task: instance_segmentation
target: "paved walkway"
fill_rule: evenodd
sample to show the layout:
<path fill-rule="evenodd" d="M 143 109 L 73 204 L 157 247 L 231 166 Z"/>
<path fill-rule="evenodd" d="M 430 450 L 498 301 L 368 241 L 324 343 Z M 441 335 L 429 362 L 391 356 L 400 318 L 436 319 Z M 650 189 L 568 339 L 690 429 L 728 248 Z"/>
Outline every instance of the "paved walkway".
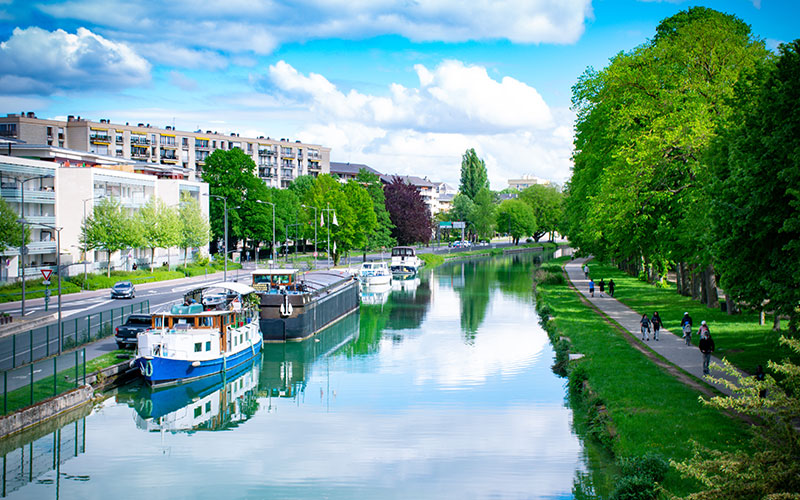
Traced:
<path fill-rule="evenodd" d="M 710 383 L 704 376 L 702 372 L 702 355 L 696 345 L 686 345 L 681 332 L 679 336 L 662 327 L 659 336 L 659 341 L 654 341 L 651 334 L 649 342 L 641 340 L 641 314 L 608 295 L 607 290 L 602 297 L 596 283 L 594 297 L 589 294 L 589 279 L 585 278 L 582 268 L 587 259 L 582 257 L 566 264 L 565 269 L 569 279 L 577 289 L 589 302 L 630 333 L 636 341 L 641 343 L 673 364 L 690 374 L 704 381 L 721 392 L 730 395 L 731 391 L 722 385 Z M 733 379 L 718 370 L 712 369 L 711 374 L 716 377 Z M 722 364 L 718 358 L 711 356 L 712 363 Z"/>

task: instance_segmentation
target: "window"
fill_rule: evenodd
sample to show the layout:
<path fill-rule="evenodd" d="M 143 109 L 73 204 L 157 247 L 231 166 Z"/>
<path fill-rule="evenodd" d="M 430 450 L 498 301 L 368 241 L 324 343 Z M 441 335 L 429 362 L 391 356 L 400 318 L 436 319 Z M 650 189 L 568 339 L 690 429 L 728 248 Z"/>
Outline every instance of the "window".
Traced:
<path fill-rule="evenodd" d="M 194 352 L 202 352 L 202 343 L 200 342 L 194 344 Z"/>
<path fill-rule="evenodd" d="M 205 350 L 208 351 L 212 350 L 211 349 L 211 342 L 209 341 L 207 341 L 205 346 Z"/>
<path fill-rule="evenodd" d="M 210 412 L 211 410 L 211 403 L 209 400 L 205 405 L 205 410 L 206 412 Z"/>
<path fill-rule="evenodd" d="M 194 409 L 194 417 L 197 418 L 201 416 L 202 414 L 202 408 L 203 407 L 199 406 Z"/>

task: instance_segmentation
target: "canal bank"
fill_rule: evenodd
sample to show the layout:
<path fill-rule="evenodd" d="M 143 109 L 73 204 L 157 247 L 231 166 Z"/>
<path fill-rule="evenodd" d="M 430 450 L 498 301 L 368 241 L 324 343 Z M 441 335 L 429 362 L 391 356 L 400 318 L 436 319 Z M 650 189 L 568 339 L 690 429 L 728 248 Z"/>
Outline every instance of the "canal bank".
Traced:
<path fill-rule="evenodd" d="M 580 399 L 574 406 L 584 408 L 590 433 L 620 460 L 640 457 L 654 453 L 666 460 L 684 461 L 692 455 L 692 441 L 713 450 L 749 450 L 749 437 L 745 423 L 699 403 L 700 391 L 679 381 L 667 366 L 656 364 L 628 342 L 624 333 L 596 313 L 568 283 L 561 268 L 568 258 L 543 265 L 536 275 L 537 307 L 556 346 L 561 338 L 569 347 L 571 353 L 584 355 L 568 365 L 571 397 Z M 663 480 L 663 487 L 672 493 L 681 495 L 698 490 L 699 485 L 680 476 L 675 469 L 670 469 Z"/>

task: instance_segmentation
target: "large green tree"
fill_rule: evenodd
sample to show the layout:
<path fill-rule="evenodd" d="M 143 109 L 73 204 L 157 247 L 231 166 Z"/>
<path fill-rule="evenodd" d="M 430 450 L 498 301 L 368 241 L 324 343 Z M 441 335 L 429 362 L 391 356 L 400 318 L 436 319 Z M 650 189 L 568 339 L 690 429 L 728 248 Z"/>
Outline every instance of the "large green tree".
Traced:
<path fill-rule="evenodd" d="M 484 187 L 476 194 L 475 198 L 474 209 L 471 215 L 470 224 L 473 229 L 476 236 L 481 239 L 490 239 L 494 232 L 496 205 L 495 207 L 493 196 L 490 190 Z"/>
<path fill-rule="evenodd" d="M 757 309 L 764 308 L 792 318 L 790 325 L 796 327 L 800 294 L 800 169 L 800 40 L 780 47 L 780 56 L 775 63 L 766 64 L 750 78 L 737 84 L 734 113 L 721 130 L 710 155 L 715 181 L 710 185 L 712 231 L 717 267 L 721 273 L 723 289 L 742 304 Z"/>
<path fill-rule="evenodd" d="M 178 213 L 180 225 L 179 240 L 178 246 L 184 250 L 184 267 L 186 266 L 188 250 L 206 245 L 208 243 L 210 235 L 210 229 L 208 221 L 202 212 L 199 202 L 187 194 L 181 196 L 181 202 Z"/>
<path fill-rule="evenodd" d="M 110 277 L 111 265 L 111 258 L 114 252 L 129 248 L 136 248 L 141 246 L 141 235 L 140 226 L 117 199 L 110 197 L 101 199 L 94 207 L 92 214 L 84 220 L 83 229 L 86 239 L 86 249 L 101 249 L 106 251 L 108 255 L 108 261 L 107 276 Z"/>
<path fill-rule="evenodd" d="M 512 238 L 515 245 L 519 243 L 520 238 L 533 235 L 537 230 L 536 219 L 532 208 L 524 202 L 516 199 L 502 201 L 497 209 L 496 221 L 498 231 L 508 233 Z"/>
<path fill-rule="evenodd" d="M 161 199 L 153 196 L 136 213 L 134 222 L 139 226 L 138 230 L 141 236 L 141 247 L 150 249 L 150 267 L 153 267 L 155 248 L 170 248 L 179 244 L 181 239 L 180 234 L 180 220 L 177 211 L 173 208 L 166 206 Z"/>
<path fill-rule="evenodd" d="M 653 40 L 627 53 L 619 53 L 603 71 L 588 70 L 573 88 L 573 102 L 577 117 L 573 176 L 568 186 L 569 238 L 586 251 L 602 257 L 610 257 L 664 275 L 668 261 L 687 262 L 701 287 L 697 287 L 711 306 L 714 302 L 714 272 L 710 252 L 707 187 L 710 182 L 710 171 L 703 158 L 718 125 L 731 113 L 730 99 L 733 86 L 743 73 L 768 57 L 763 43 L 751 36 L 748 26 L 736 17 L 701 7 L 695 7 L 662 21 Z"/>
<path fill-rule="evenodd" d="M 488 174 L 484 160 L 480 159 L 472 147 L 462 155 L 461 174 L 459 192 L 474 200 L 480 190 L 484 188 L 489 188 Z"/>
<path fill-rule="evenodd" d="M 364 186 L 372 200 L 377 225 L 373 232 L 368 235 L 368 239 L 365 248 L 375 250 L 383 248 L 389 248 L 395 245 L 395 241 L 391 234 L 394 227 L 386 207 L 384 189 L 383 184 L 379 176 L 361 168 L 355 180 Z"/>
<path fill-rule="evenodd" d="M 17 222 L 19 218 L 18 214 L 10 208 L 4 199 L 0 198 L 0 253 L 9 247 L 16 247 L 20 246 L 22 237 L 22 230 L 21 225 Z M 26 234 L 25 238 L 27 243 L 29 237 L 29 232 L 26 228 Z"/>
<path fill-rule="evenodd" d="M 550 233 L 552 239 L 553 233 L 558 230 L 563 218 L 563 195 L 556 186 L 536 184 L 525 189 L 520 194 L 520 199 L 530 206 L 533 210 L 538 226 L 537 231 L 533 234 L 533 238 L 538 242 L 541 237 L 546 233 Z"/>

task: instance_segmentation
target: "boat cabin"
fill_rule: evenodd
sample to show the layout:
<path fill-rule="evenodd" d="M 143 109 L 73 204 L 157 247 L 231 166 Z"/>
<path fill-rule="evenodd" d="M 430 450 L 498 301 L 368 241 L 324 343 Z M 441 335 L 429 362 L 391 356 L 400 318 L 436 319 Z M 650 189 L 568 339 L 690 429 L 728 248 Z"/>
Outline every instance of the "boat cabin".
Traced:
<path fill-rule="evenodd" d="M 252 288 L 261 293 L 278 293 L 282 290 L 297 290 L 299 285 L 299 275 L 300 271 L 297 269 L 265 269 L 261 270 L 257 270 L 252 273 Z"/>
<path fill-rule="evenodd" d="M 415 249 L 412 247 L 402 246 L 392 247 L 392 257 L 415 257 Z"/>

